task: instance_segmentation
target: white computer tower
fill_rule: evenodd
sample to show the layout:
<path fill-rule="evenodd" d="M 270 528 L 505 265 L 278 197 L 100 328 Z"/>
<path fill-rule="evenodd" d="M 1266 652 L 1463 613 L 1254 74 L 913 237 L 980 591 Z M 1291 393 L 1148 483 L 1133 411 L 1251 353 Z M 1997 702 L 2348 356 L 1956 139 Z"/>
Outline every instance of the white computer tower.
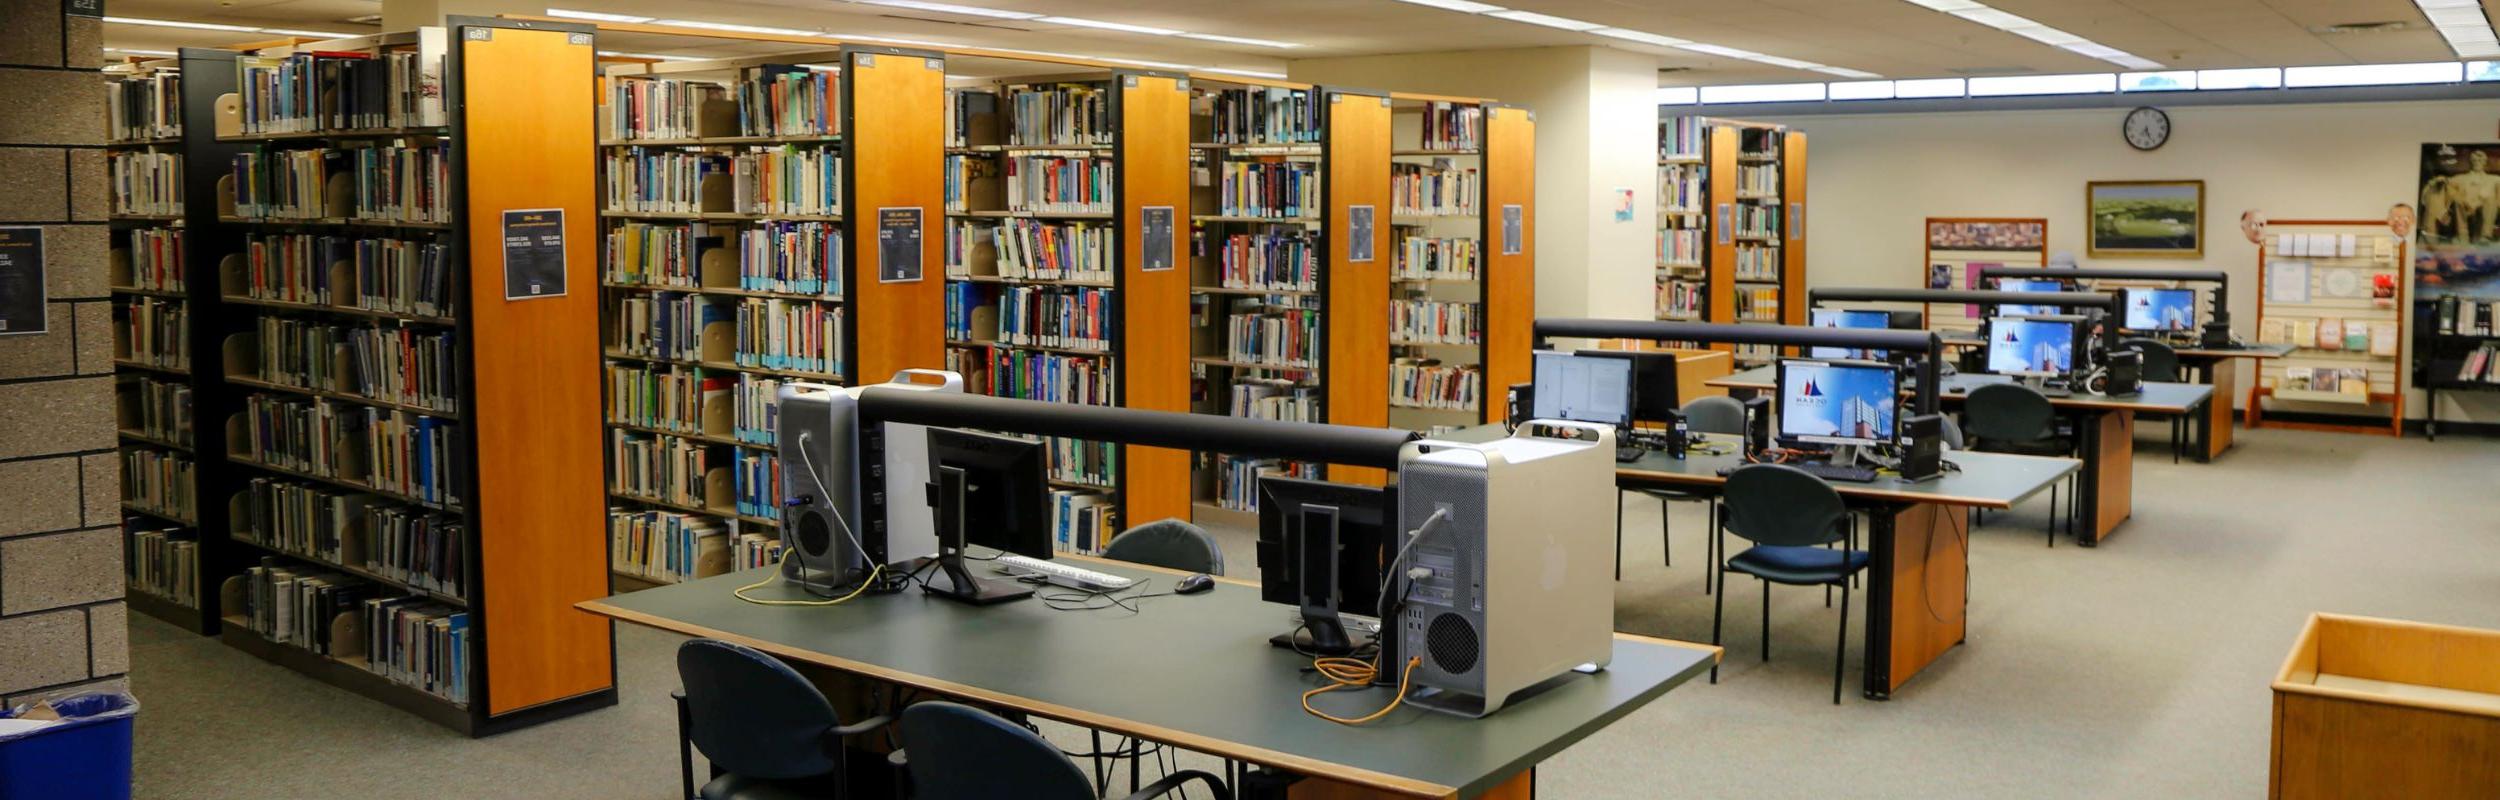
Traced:
<path fill-rule="evenodd" d="M 1391 592 L 1407 599 L 1398 617 L 1396 663 L 1383 665 L 1385 672 L 1402 671 L 1408 657 L 1419 658 L 1408 703 L 1472 718 L 1492 714 L 1516 695 L 1588 664 L 1601 668 L 1611 659 L 1613 630 L 1614 432 L 1609 428 L 1574 422 L 1535 420 L 1509 438 L 1481 444 L 1420 441 L 1406 451 L 1399 468 L 1399 547 L 1411 547 Z M 1431 573 L 1408 588 L 1406 575 L 1419 567 Z"/>
<path fill-rule="evenodd" d="M 936 553 L 933 513 L 924 502 L 888 503 L 881 518 L 871 512 L 863 482 L 878 474 L 885 497 L 918 498 L 918 487 L 927 480 L 926 426 L 885 422 L 883 470 L 867 470 L 860 461 L 862 439 L 856 409 L 857 398 L 867 390 L 963 392 L 959 374 L 929 370 L 907 370 L 896 374 L 890 382 L 864 388 L 788 381 L 777 390 L 776 451 L 781 463 L 781 495 L 792 503 L 781 511 L 785 544 L 798 550 L 782 565 L 782 575 L 793 581 L 825 589 L 853 585 L 868 572 L 870 554 L 853 545 L 854 537 L 868 549 L 881 550 L 887 562 Z"/>

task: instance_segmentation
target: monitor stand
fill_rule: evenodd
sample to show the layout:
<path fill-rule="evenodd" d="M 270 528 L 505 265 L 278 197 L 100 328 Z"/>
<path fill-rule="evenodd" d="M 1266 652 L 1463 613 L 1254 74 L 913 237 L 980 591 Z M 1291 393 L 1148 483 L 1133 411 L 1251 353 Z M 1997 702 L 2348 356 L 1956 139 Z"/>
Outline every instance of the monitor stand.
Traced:
<path fill-rule="evenodd" d="M 1292 552 L 1296 555 L 1296 586 L 1300 592 L 1301 625 L 1297 630 L 1271 637 L 1271 645 L 1320 656 L 1345 656 L 1356 649 L 1337 610 L 1339 530 L 1339 508 L 1309 504 L 1300 509 L 1300 522 L 1289 535 Z"/>
<path fill-rule="evenodd" d="M 924 592 L 975 605 L 990 605 L 1029 597 L 1034 593 L 1031 588 L 1012 582 L 987 580 L 975 577 L 964 563 L 963 552 L 967 542 L 965 515 L 968 476 L 961 467 L 940 466 L 935 482 L 928 484 L 936 507 L 940 550 L 935 559 L 940 571 L 935 580 L 923 584 Z"/>

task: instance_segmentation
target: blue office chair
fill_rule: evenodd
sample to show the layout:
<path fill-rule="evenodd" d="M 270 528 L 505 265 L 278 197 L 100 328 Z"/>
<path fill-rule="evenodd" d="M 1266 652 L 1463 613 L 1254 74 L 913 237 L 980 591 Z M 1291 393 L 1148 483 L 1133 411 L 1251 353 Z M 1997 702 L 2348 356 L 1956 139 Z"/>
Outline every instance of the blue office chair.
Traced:
<path fill-rule="evenodd" d="M 1029 730 L 987 712 L 951 702 L 927 700 L 904 709 L 899 727 L 909 755 L 908 766 L 918 800 L 989 800 L 1012 797 L 1027 800 L 1098 800 L 1088 777 L 1055 746 Z M 1203 782 L 1216 800 L 1231 800 L 1231 789 L 1214 774 L 1196 770 L 1176 771 L 1127 796 L 1124 800 L 1144 800 L 1175 792 L 1191 781 Z"/>
<path fill-rule="evenodd" d="M 875 716 L 845 727 L 829 701 L 815 686 L 782 661 L 745 646 L 719 640 L 697 639 L 685 642 L 678 650 L 678 667 L 684 690 L 672 694 L 678 705 L 683 796 L 712 800 L 785 800 L 846 794 L 843 738 L 877 730 L 892 722 L 888 716 Z M 695 785 L 689 745 L 703 753 L 716 776 L 698 789 Z"/>
<path fill-rule="evenodd" d="M 1725 396 L 1697 398 L 1684 405 L 1680 412 L 1685 416 L 1687 429 L 1694 433 L 1743 434 L 1744 412 L 1741 402 Z M 1715 494 L 1670 488 L 1644 488 L 1633 491 L 1660 500 L 1662 547 L 1665 566 L 1672 567 L 1671 536 L 1672 515 L 1669 504 L 1676 501 L 1710 501 L 1715 528 L 1716 508 Z M 1616 579 L 1621 579 L 1622 515 L 1618 506 L 1616 554 Z M 1711 578 L 1705 574 L 1704 593 L 1711 591 Z"/>
<path fill-rule="evenodd" d="M 1839 493 L 1823 480 L 1792 466 L 1753 463 L 1730 473 L 1724 491 L 1721 528 L 1756 544 L 1720 565 L 1721 583 L 1714 605 L 1712 644 L 1720 644 L 1726 594 L 1725 572 L 1750 574 L 1763 582 L 1762 660 L 1769 661 L 1769 584 L 1839 587 L 1841 617 L 1835 655 L 1833 703 L 1840 704 L 1845 666 L 1851 579 L 1867 567 L 1872 558 L 1865 550 L 1826 548 L 1851 537 L 1849 513 Z"/>
<path fill-rule="evenodd" d="M 1217 541 L 1203 528 L 1176 518 L 1166 518 L 1129 529 L 1114 537 L 1101 554 L 1102 558 L 1187 572 L 1224 575 L 1224 555 Z"/>
<path fill-rule="evenodd" d="M 1971 449 L 1978 451 L 2050 456 L 2072 457 L 2075 446 L 2072 441 L 2056 434 L 2056 411 L 2045 395 L 2029 387 L 2007 383 L 1993 383 L 1980 386 L 1969 392 L 1964 405 L 1967 433 L 1976 440 Z M 2054 546 L 2059 516 L 2059 486 L 2052 483 L 2047 536 L 2048 546 Z M 2071 507 L 2067 509 L 2070 518 L 2074 511 Z M 2069 507 L 2074 504 L 2070 493 Z"/>

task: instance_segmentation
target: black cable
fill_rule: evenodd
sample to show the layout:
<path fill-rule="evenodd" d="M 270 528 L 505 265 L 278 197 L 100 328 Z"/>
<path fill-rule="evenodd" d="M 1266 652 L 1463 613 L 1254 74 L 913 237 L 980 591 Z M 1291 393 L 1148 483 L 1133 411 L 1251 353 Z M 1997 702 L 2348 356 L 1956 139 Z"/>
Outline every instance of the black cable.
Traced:
<path fill-rule="evenodd" d="M 1151 584 L 1151 580 L 1139 580 L 1132 586 L 1110 591 L 1098 591 L 1060 587 L 1063 591 L 1048 593 L 1037 592 L 1034 596 L 1048 608 L 1055 611 L 1093 611 L 1120 608 L 1134 615 L 1143 612 L 1137 601 L 1173 595 L 1171 591 L 1147 593 L 1122 596 L 1121 592 L 1142 591 Z M 1047 584 L 1043 579 L 1025 578 L 1027 582 Z"/>

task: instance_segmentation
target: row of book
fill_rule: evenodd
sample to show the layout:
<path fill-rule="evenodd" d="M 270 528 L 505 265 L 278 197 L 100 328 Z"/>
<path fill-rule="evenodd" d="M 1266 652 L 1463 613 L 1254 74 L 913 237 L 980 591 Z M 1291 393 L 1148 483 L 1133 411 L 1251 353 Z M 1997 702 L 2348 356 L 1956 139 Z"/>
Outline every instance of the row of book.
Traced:
<path fill-rule="evenodd" d="M 1112 282 L 1115 272 L 1113 264 L 1120 246 L 1115 228 L 1107 223 L 1059 222 L 1022 218 L 999 220 L 993 225 L 980 221 L 962 221 L 965 235 L 974 235 L 986 228 L 995 256 L 995 273 L 1002 277 L 1022 279 Z"/>
<path fill-rule="evenodd" d="M 247 568 L 245 575 L 245 606 L 250 628 L 274 643 L 303 649 L 321 655 L 332 655 L 337 647 L 351 651 L 362 643 L 332 641 L 338 617 L 364 609 L 363 602 L 376 594 L 373 584 L 331 570 L 294 565 L 276 556 L 264 556 L 258 565 Z"/>
<path fill-rule="evenodd" d="M 1095 84 L 1064 83 L 1047 85 L 1020 85 L 1007 87 L 1004 100 L 1008 115 L 1007 140 L 1009 144 L 1023 146 L 1087 146 L 1112 144 L 1116 138 L 1110 96 L 1105 86 Z"/>
<path fill-rule="evenodd" d="M 188 369 L 190 361 L 190 314 L 185 304 L 179 300 L 139 297 L 120 304 L 121 318 L 117 339 L 118 349 L 116 358 L 176 370 Z"/>
<path fill-rule="evenodd" d="M 1234 311 L 1225 320 L 1226 361 L 1289 367 L 1307 368 L 1317 364 L 1321 315 L 1318 309 L 1268 305 L 1253 299 L 1241 299 L 1230 304 Z"/>
<path fill-rule="evenodd" d="M 835 149 L 786 145 L 774 148 L 735 153 L 728 162 L 734 212 L 744 214 L 797 215 L 838 215 L 842 213 L 842 153 Z"/>
<path fill-rule="evenodd" d="M 730 570 L 732 527 L 717 517 L 673 511 L 611 507 L 608 512 L 608 531 L 611 549 L 610 562 L 613 571 L 657 582 L 672 583 L 725 573 Z"/>
<path fill-rule="evenodd" d="M 1656 293 L 1656 314 L 1658 319 L 1679 320 L 1697 320 L 1701 317 L 1706 299 L 1705 285 L 1699 282 L 1683 280 L 1665 280 L 1658 283 Z"/>
<path fill-rule="evenodd" d="M 2466 356 L 2455 376 L 2456 381 L 2500 383 L 2500 343 L 2485 342 Z"/>
<path fill-rule="evenodd" d="M 1709 204 L 1706 181 L 1706 167 L 1699 164 L 1670 164 L 1658 168 L 1657 185 L 1657 206 L 1662 211 L 1673 213 L 1690 213 L 1706 209 Z"/>
<path fill-rule="evenodd" d="M 1193 115 L 1209 118 L 1209 141 L 1220 144 L 1299 144 L 1320 142 L 1324 126 L 1319 92 L 1308 89 L 1279 87 L 1228 89 L 1200 94 L 1192 98 Z"/>
<path fill-rule="evenodd" d="M 711 447 L 701 442 L 672 436 L 661 436 L 611 429 L 609 442 L 610 490 L 616 494 L 702 508 L 711 508 L 709 493 Z"/>
<path fill-rule="evenodd" d="M 184 259 L 186 238 L 184 229 L 165 227 L 142 227 L 129 230 L 126 251 L 130 267 L 129 286 L 142 289 L 178 292 L 185 291 L 187 285 Z"/>
<path fill-rule="evenodd" d="M 1677 117 L 1659 122 L 1659 158 L 1664 159 L 1674 159 L 1699 157 L 1705 153 L 1708 124 L 1706 119 L 1697 117 Z"/>
<path fill-rule="evenodd" d="M 728 173 L 728 159 L 721 155 L 637 146 L 605 150 L 602 154 L 603 209 L 618 212 L 689 214 L 704 211 L 702 185 L 706 177 Z"/>
<path fill-rule="evenodd" d="M 1215 490 L 1217 505 L 1226 509 L 1255 512 L 1259 510 L 1258 493 L 1260 479 L 1271 476 L 1320 480 L 1323 472 L 1317 463 L 1218 454 L 1214 460 L 1217 475 Z"/>
<path fill-rule="evenodd" d="M 1448 365 L 1432 359 L 1410 358 L 1395 358 L 1389 366 L 1388 392 L 1391 406 L 1397 407 L 1464 410 L 1471 411 L 1478 408 L 1481 401 L 1481 369 L 1471 365 Z"/>
<path fill-rule="evenodd" d="M 265 300 L 326 305 L 342 305 L 369 310 L 428 316 L 450 316 L 456 303 L 452 289 L 452 252 L 449 245 L 439 240 L 290 233 L 254 233 L 245 235 L 246 284 L 239 288 L 243 296 Z M 333 276 L 333 266 L 346 265 L 344 276 Z M 349 285 L 333 286 L 334 277 L 345 277 Z"/>
<path fill-rule="evenodd" d="M 736 451 L 736 467 L 734 475 L 735 509 L 741 514 L 757 516 L 778 516 L 782 505 L 782 466 L 774 451 L 742 448 Z"/>
<path fill-rule="evenodd" d="M 997 347 L 954 348 L 947 350 L 948 369 L 964 377 L 966 392 L 1013 398 L 1103 406 L 1115 405 L 1115 369 L 1109 358 L 1093 356 L 1079 356 Z"/>
<path fill-rule="evenodd" d="M 333 478 L 442 505 L 459 503 L 456 481 L 463 470 L 458 466 L 456 425 L 441 418 L 373 407 L 343 406 L 323 398 L 300 399 L 256 393 L 248 397 L 242 413 L 244 436 L 229 446 L 248 460 L 284 469 Z"/>
<path fill-rule="evenodd" d="M 178 137 L 182 134 L 181 103 L 181 73 L 177 70 L 156 70 L 108 82 L 108 138 L 114 142 Z"/>
<path fill-rule="evenodd" d="M 744 290 L 832 296 L 844 293 L 845 253 L 844 230 L 840 223 L 817 221 L 772 221 L 739 230 L 739 287 Z"/>
<path fill-rule="evenodd" d="M 737 88 L 739 131 L 742 136 L 756 137 L 833 135 L 840 132 L 838 73 L 787 65 L 764 65 L 744 69 Z"/>
<path fill-rule="evenodd" d="M 1483 147 L 1484 109 L 1480 105 L 1456 103 L 1444 101 L 1427 101 L 1422 110 L 1420 133 L 1422 148 L 1428 150 L 1478 150 Z"/>
<path fill-rule="evenodd" d="M 411 51 L 374 54 L 329 51 L 298 53 L 286 56 L 244 56 L 237 59 L 242 132 L 252 134 L 437 126 L 445 124 L 441 48 L 439 39 Z M 440 28 L 420 33 L 440 37 Z"/>
<path fill-rule="evenodd" d="M 962 213 L 969 210 L 968 196 L 972 182 L 985 179 L 993 179 L 1000 173 L 997 160 L 988 157 L 949 153 L 942 159 L 942 196 L 944 210 L 948 213 Z"/>
<path fill-rule="evenodd" d="M 736 363 L 742 366 L 830 374 L 843 373 L 845 310 L 841 306 L 810 301 L 775 298 L 743 298 L 736 307 Z"/>
<path fill-rule="evenodd" d="M 124 450 L 119 453 L 122 502 L 134 508 L 185 521 L 196 520 L 197 490 L 194 462 L 184 454 L 141 448 Z"/>
<path fill-rule="evenodd" d="M 2491 335 L 2500 330 L 2500 300 L 2485 301 L 2471 299 L 2452 294 L 2438 298 L 2433 304 L 2433 330 L 2438 333 L 2453 335 Z"/>
<path fill-rule="evenodd" d="M 1085 490 L 1055 489 L 1050 492 L 1048 507 L 1054 548 L 1060 551 L 1088 555 L 1099 554 L 1113 536 L 1119 533 L 1117 507 L 1110 497 L 1100 492 Z"/>
<path fill-rule="evenodd" d="M 733 427 L 735 438 L 744 443 L 770 446 L 777 443 L 778 391 L 783 381 L 773 378 L 747 373 L 739 373 L 732 387 L 734 407 Z"/>
<path fill-rule="evenodd" d="M 1024 155 L 1003 158 L 1001 182 L 1007 209 L 1014 212 L 1057 213 L 1108 213 L 1112 212 L 1113 161 L 1106 157 L 1080 156 Z"/>
<path fill-rule="evenodd" d="M 1481 240 L 1474 237 L 1435 237 L 1419 235 L 1403 235 L 1398 237 L 1394 251 L 1392 278 L 1403 280 L 1475 280 L 1481 277 L 1483 250 Z"/>
<path fill-rule="evenodd" d="M 2264 319 L 2260 325 L 2259 342 L 2271 344 L 2288 344 L 2305 349 L 2366 353 L 2372 356 L 2394 357 L 2401 345 L 2401 329 L 2395 320 L 2367 320 L 2330 317 L 2309 318 L 2276 316 Z"/>
<path fill-rule="evenodd" d="M 1737 318 L 1742 321 L 1777 322 L 1781 319 L 1780 289 L 1774 287 L 1737 287 L 1734 291 L 1733 301 Z"/>
<path fill-rule="evenodd" d="M 364 220 L 428 223 L 449 223 L 452 219 L 450 156 L 447 146 L 438 142 L 414 144 L 395 142 L 348 150 L 348 165 L 354 178 L 353 218 Z"/>
<path fill-rule="evenodd" d="M 1483 320 L 1481 303 L 1423 299 L 1396 299 L 1391 302 L 1388 330 L 1392 342 L 1407 344 L 1444 344 L 1475 345 L 1481 343 Z"/>
<path fill-rule="evenodd" d="M 111 189 L 110 214 L 165 216 L 184 214 L 182 159 L 178 153 L 144 151 L 119 151 L 109 154 L 108 166 Z"/>
<path fill-rule="evenodd" d="M 155 524 L 143 517 L 127 518 L 129 560 L 127 578 L 130 588 L 192 608 L 198 608 L 198 539 L 195 531 L 181 527 L 147 527 Z"/>
<path fill-rule="evenodd" d="M 461 597 L 465 579 L 467 545 L 462 521 L 457 517 L 382 500 L 372 495 L 312 484 L 264 477 L 251 480 L 243 493 L 244 519 L 234 520 L 236 537 L 259 545 L 298 556 L 364 570 L 409 587 Z"/>
<path fill-rule="evenodd" d="M 344 325 L 264 315 L 258 319 L 256 378 L 279 385 L 344 393 L 368 399 L 448 411 L 458 408 L 458 331 L 423 332 L 409 327 Z"/>
<path fill-rule="evenodd" d="M 1736 246 L 1735 251 L 1734 277 L 1739 280 L 1779 281 L 1784 267 L 1777 245 L 1761 245 L 1748 244 Z"/>
<path fill-rule="evenodd" d="M 1735 236 L 1746 237 L 1779 238 L 1782 209 L 1775 205 L 1740 204 L 1733 206 L 1732 232 Z"/>
<path fill-rule="evenodd" d="M 1665 229 L 1658 232 L 1656 262 L 1660 266 L 1701 266 L 1708 251 L 1707 231 L 1699 229 Z"/>
<path fill-rule="evenodd" d="M 703 433 L 705 412 L 714 398 L 728 396 L 731 380 L 720 376 L 706 376 L 694 367 L 632 363 L 612 363 L 606 366 L 607 419 L 611 422 L 688 433 Z"/>
<path fill-rule="evenodd" d="M 1763 344 L 1737 344 L 1733 351 L 1736 362 L 1742 364 L 1755 364 L 1773 361 L 1779 357 L 1778 346 Z"/>
<path fill-rule="evenodd" d="M 120 424 L 125 430 L 134 430 L 150 437 L 187 446 L 193 443 L 194 429 L 192 388 L 185 382 L 163 380 L 141 375 L 129 378 L 118 385 L 122 410 Z"/>
<path fill-rule="evenodd" d="M 1227 161 L 1221 163 L 1216 186 L 1220 213 L 1225 216 L 1284 219 L 1298 219 L 1319 216 L 1322 206 L 1322 174 L 1317 163 L 1306 161 Z"/>
<path fill-rule="evenodd" d="M 1216 255 L 1218 283 L 1224 288 L 1290 291 L 1317 291 L 1323 245 L 1314 232 L 1297 229 L 1270 229 L 1253 233 L 1234 233 L 1220 238 Z M 1202 228 L 1197 234 L 1199 248 L 1202 253 L 1211 234 Z M 1399 265 L 1404 268 L 1408 260 L 1402 249 Z"/>
<path fill-rule="evenodd" d="M 723 303 L 710 301 L 700 295 L 660 292 L 647 295 L 639 294 L 618 298 L 609 345 L 629 356 L 676 360 L 700 360 L 703 356 L 703 336 L 708 326 L 732 322 Z"/>
<path fill-rule="evenodd" d="M 659 224 L 628 220 L 616 221 L 604 234 L 605 246 L 600 249 L 602 278 L 606 283 L 636 286 L 696 288 L 701 284 L 699 244 L 706 241 L 718 242 L 699 235 L 694 226 L 686 224 Z"/>
<path fill-rule="evenodd" d="M 1320 406 L 1321 395 L 1316 387 L 1305 386 L 1290 380 L 1268 378 L 1242 377 L 1235 380 L 1230 387 L 1228 413 L 1232 416 L 1256 419 L 1302 422 L 1325 422 Z"/>
<path fill-rule="evenodd" d="M 327 148 L 244 151 L 231 156 L 230 171 L 235 216 L 246 219 L 318 219 L 334 216 L 327 197 L 327 179 L 339 154 Z"/>
<path fill-rule="evenodd" d="M 368 668 L 387 679 L 458 704 L 467 704 L 470 698 L 469 682 L 471 629 L 467 612 L 454 606 L 413 597 L 367 599 L 364 605 Z"/>
<path fill-rule="evenodd" d="M 2280 379 L 2276 384 L 2277 390 L 2315 392 L 2348 395 L 2358 398 L 2366 398 L 2371 392 L 2372 371 L 2365 367 L 2339 367 L 2293 366 L 2284 368 Z"/>
<path fill-rule="evenodd" d="M 608 95 L 600 138 L 606 141 L 649 139 L 688 139 L 702 136 L 701 115 L 705 103 L 725 100 L 727 88 L 715 83 L 636 76 L 613 76 L 607 83 Z"/>
<path fill-rule="evenodd" d="M 950 284 L 948 288 L 948 334 L 950 339 L 972 339 L 988 329 L 993 316 L 997 341 L 1003 344 L 1104 351 L 1110 350 L 1114 337 L 1113 290 L 1093 287 L 1033 286 L 990 286 L 978 284 Z"/>
<path fill-rule="evenodd" d="M 1050 480 L 1093 486 L 1113 487 L 1119 473 L 1119 454 L 1122 446 L 1110 443 L 1061 438 L 1047 439 L 1048 449 L 1048 476 Z"/>
<path fill-rule="evenodd" d="M 1452 159 L 1436 158 L 1429 164 L 1399 162 L 1391 164 L 1391 204 L 1394 214 L 1400 216 L 1465 216 L 1479 213 L 1482 188 L 1481 172 L 1477 167 L 1456 167 Z"/>
<path fill-rule="evenodd" d="M 1776 165 L 1749 165 L 1738 166 L 1738 178 L 1736 190 L 1740 198 L 1756 198 L 1769 197 L 1774 199 L 1781 192 L 1780 177 L 1780 168 Z"/>

